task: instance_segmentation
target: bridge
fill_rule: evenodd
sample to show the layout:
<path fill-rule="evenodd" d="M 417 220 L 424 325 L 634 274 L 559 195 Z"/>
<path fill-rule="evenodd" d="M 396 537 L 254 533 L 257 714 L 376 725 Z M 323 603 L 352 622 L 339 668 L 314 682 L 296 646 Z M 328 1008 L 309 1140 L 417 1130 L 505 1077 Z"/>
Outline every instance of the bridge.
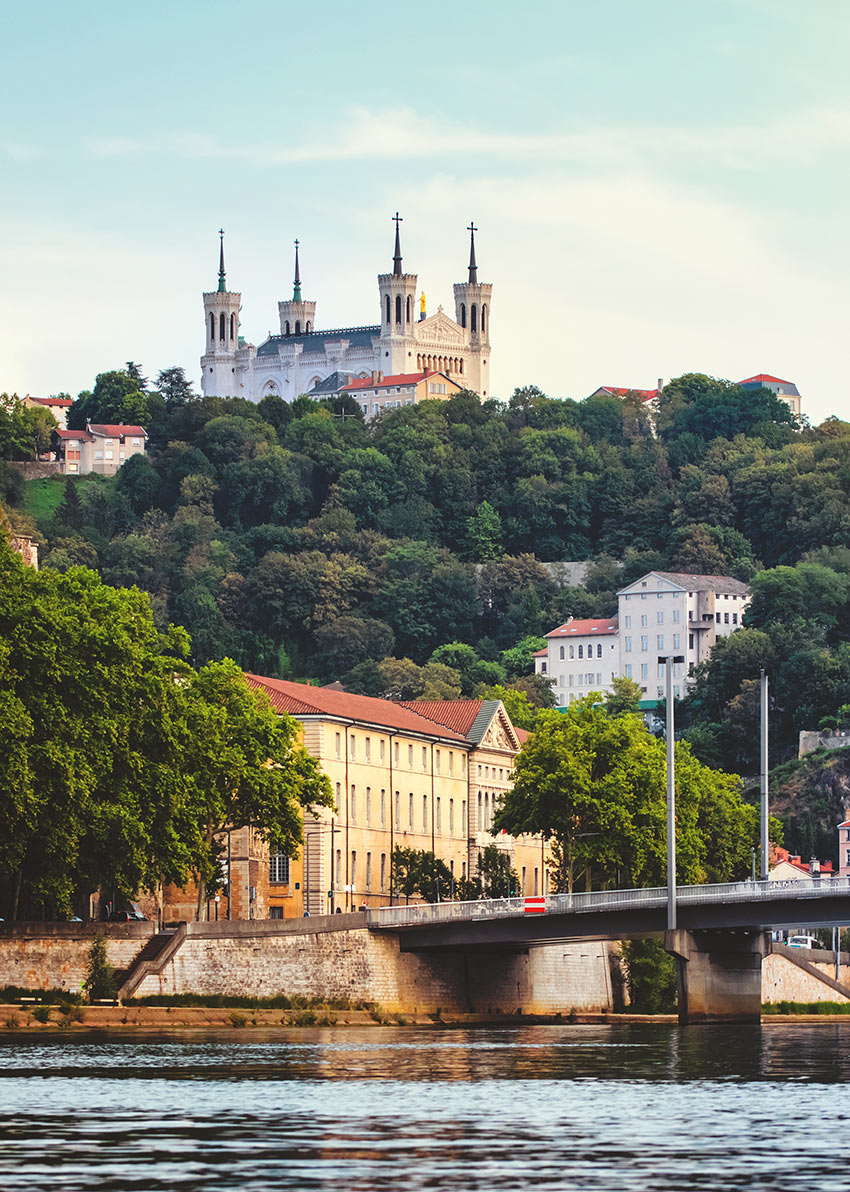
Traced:
<path fill-rule="evenodd" d="M 676 898 L 677 929 L 667 931 L 668 895 L 667 887 L 549 895 L 544 898 L 513 898 L 377 908 L 366 913 L 370 931 L 397 933 L 401 952 L 516 951 L 539 945 L 580 940 L 610 940 L 663 934 L 666 949 L 676 957 L 679 975 L 679 1013 L 681 1022 L 752 1021 L 759 1019 L 761 1006 L 761 962 L 771 945 L 770 929 L 801 926 L 812 927 L 850 925 L 850 878 L 836 877 L 785 882 L 753 881 L 678 887 Z"/>

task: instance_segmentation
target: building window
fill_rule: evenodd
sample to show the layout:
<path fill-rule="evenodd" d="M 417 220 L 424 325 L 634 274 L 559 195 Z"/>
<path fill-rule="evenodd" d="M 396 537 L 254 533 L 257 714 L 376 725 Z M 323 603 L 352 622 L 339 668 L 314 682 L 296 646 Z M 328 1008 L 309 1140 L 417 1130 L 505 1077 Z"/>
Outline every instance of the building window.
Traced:
<path fill-rule="evenodd" d="M 366 825 L 371 825 L 371 788 L 367 785 L 365 795 L 365 819 Z"/>
<path fill-rule="evenodd" d="M 461 327 L 466 328 L 467 322 L 466 308 L 465 304 L 461 304 L 460 313 L 460 321 Z"/>
<path fill-rule="evenodd" d="M 624 628 L 631 628 L 631 615 L 625 615 L 624 622 Z"/>
<path fill-rule="evenodd" d="M 428 804 L 427 795 L 423 795 L 422 817 L 423 825 L 423 832 L 427 832 L 428 828 Z"/>
<path fill-rule="evenodd" d="M 565 647 L 563 645 L 560 647 L 559 656 L 562 661 L 563 660 L 565 659 Z"/>
<path fill-rule="evenodd" d="M 371 891 L 371 852 L 367 852 L 366 855 L 365 884 L 365 891 Z"/>
<path fill-rule="evenodd" d="M 382 788 L 380 794 L 380 822 L 382 828 L 386 826 L 386 806 L 385 808 L 386 801 L 385 794 L 386 796 L 385 788 Z"/>
<path fill-rule="evenodd" d="M 625 636 L 624 647 L 625 652 L 632 652 L 632 640 L 631 636 Z"/>
<path fill-rule="evenodd" d="M 570 660 L 574 660 L 575 654 L 574 646 L 570 644 L 569 649 L 569 656 Z M 560 656 L 563 657 L 563 652 Z"/>
<path fill-rule="evenodd" d="M 645 614 L 641 616 L 640 622 L 642 627 L 648 627 L 648 616 Z"/>
<path fill-rule="evenodd" d="M 689 633 L 689 649 L 693 650 L 694 646 L 694 637 L 693 633 Z"/>
<path fill-rule="evenodd" d="M 350 739 L 350 757 L 353 762 L 356 756 L 356 739 L 354 734 L 352 732 Z"/>
<path fill-rule="evenodd" d="M 660 609 L 657 613 L 657 624 L 664 624 L 664 613 Z"/>
<path fill-rule="evenodd" d="M 441 762 L 441 751 L 438 749 L 436 749 L 435 754 L 435 767 L 436 773 L 440 774 Z"/>
<path fill-rule="evenodd" d="M 386 854 L 382 852 L 380 860 L 380 891 L 384 893 L 386 886 Z"/>
<path fill-rule="evenodd" d="M 436 828 L 436 833 L 441 834 L 441 797 L 437 795 L 436 800 L 435 814 Z"/>
<path fill-rule="evenodd" d="M 353 824 L 356 820 L 356 788 L 354 784 L 352 784 L 350 790 L 350 817 Z"/>
<path fill-rule="evenodd" d="M 396 294 L 395 307 L 395 318 L 396 324 L 401 324 L 402 320 L 402 311 L 401 296 Z"/>
<path fill-rule="evenodd" d="M 336 855 L 336 871 L 334 883 L 335 888 L 339 886 L 341 879 L 341 875 L 342 871 L 341 866 L 341 850 L 337 848 Z"/>
<path fill-rule="evenodd" d="M 737 625 L 738 621 L 738 614 L 734 612 L 732 614 L 732 623 Z"/>
<path fill-rule="evenodd" d="M 379 752 L 380 762 L 384 764 L 385 758 L 385 742 L 382 738 L 379 743 Z"/>
<path fill-rule="evenodd" d="M 279 906 L 273 906 L 269 908 L 269 920 L 283 920 L 283 908 Z"/>
<path fill-rule="evenodd" d="M 597 643 L 597 658 L 601 658 L 603 653 L 603 648 L 602 643 Z"/>
<path fill-rule="evenodd" d="M 624 669 L 625 671 L 625 677 L 631 679 L 632 677 L 632 664 L 626 664 Z"/>
<path fill-rule="evenodd" d="M 730 619 L 730 615 L 727 611 L 725 614 L 724 612 L 724 622 L 725 624 L 729 624 Z"/>
<path fill-rule="evenodd" d="M 356 864 L 357 858 L 356 851 L 352 850 L 351 854 L 350 877 L 350 883 L 353 891 L 356 884 Z"/>
<path fill-rule="evenodd" d="M 673 634 L 673 650 L 680 650 L 680 640 L 681 634 Z"/>
<path fill-rule="evenodd" d="M 414 795 L 411 791 L 409 795 L 409 830 L 413 832 L 414 824 Z"/>
<path fill-rule="evenodd" d="M 408 748 L 408 765 L 411 769 L 413 765 L 413 745 L 409 743 Z"/>
<path fill-rule="evenodd" d="M 290 858 L 284 853 L 279 852 L 270 855 L 269 860 L 269 881 L 273 884 L 288 884 L 290 879 Z"/>
<path fill-rule="evenodd" d="M 674 623 L 679 623 L 680 619 L 680 612 L 677 608 L 672 611 L 672 619 Z"/>
<path fill-rule="evenodd" d="M 574 684 L 575 675 L 571 673 L 569 676 L 569 685 L 572 687 Z M 563 676 L 560 677 L 563 679 Z"/>
<path fill-rule="evenodd" d="M 371 759 L 371 739 L 367 736 L 365 739 L 365 743 L 364 747 L 365 751 L 365 759 L 368 763 Z"/>
<path fill-rule="evenodd" d="M 648 650 L 648 637 L 642 634 L 641 639 L 641 650 L 644 651 Z"/>
<path fill-rule="evenodd" d="M 578 650 L 578 658 L 581 659 L 583 658 L 583 645 L 579 643 Z"/>
<path fill-rule="evenodd" d="M 396 766 L 399 762 L 399 752 L 400 748 L 397 740 L 394 744 L 394 759 Z"/>
<path fill-rule="evenodd" d="M 449 832 L 452 836 L 454 832 L 454 800 L 450 798 L 449 803 Z"/>
<path fill-rule="evenodd" d="M 452 751 L 449 751 L 448 756 L 449 770 L 449 774 L 453 776 L 454 770 L 454 755 Z"/>
<path fill-rule="evenodd" d="M 657 635 L 657 647 L 660 651 L 664 649 L 664 635 Z"/>
<path fill-rule="evenodd" d="M 648 676 L 648 663 L 642 663 L 640 667 L 640 676 L 642 681 L 647 680 Z"/>
<path fill-rule="evenodd" d="M 719 624 L 721 623 L 721 616 L 720 612 L 715 613 L 716 619 L 716 623 Z"/>
<path fill-rule="evenodd" d="M 397 830 L 401 830 L 400 819 L 400 791 L 395 791 L 395 824 Z"/>

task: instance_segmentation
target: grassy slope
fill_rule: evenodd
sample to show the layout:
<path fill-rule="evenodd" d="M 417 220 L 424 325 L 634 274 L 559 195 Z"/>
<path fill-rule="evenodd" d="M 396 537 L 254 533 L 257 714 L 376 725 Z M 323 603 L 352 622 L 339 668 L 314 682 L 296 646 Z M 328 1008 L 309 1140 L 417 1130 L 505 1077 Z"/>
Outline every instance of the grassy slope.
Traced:
<path fill-rule="evenodd" d="M 31 480 L 26 482 L 24 499 L 19 509 L 34 520 L 39 528 L 43 528 L 52 518 L 63 497 L 66 480 L 65 476 L 56 475 L 48 478 Z M 74 483 L 79 486 L 81 497 L 83 488 L 91 484 L 113 484 L 112 478 L 91 475 L 75 479 Z"/>

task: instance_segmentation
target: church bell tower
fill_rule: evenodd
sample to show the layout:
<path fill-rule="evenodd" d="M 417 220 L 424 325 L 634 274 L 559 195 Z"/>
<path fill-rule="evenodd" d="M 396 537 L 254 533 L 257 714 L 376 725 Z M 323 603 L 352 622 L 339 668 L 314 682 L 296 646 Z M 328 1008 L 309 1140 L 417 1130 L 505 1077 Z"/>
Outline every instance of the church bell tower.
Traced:
<path fill-rule="evenodd" d="M 223 246 L 224 231 L 220 228 L 220 260 L 218 286 L 217 290 L 203 294 L 205 322 L 206 350 L 201 359 L 202 380 L 201 387 L 203 395 L 222 396 L 238 396 L 235 368 L 239 343 L 239 314 L 241 306 L 241 294 L 227 291 Z"/>
<path fill-rule="evenodd" d="M 397 213 L 392 219 L 396 224 L 393 273 L 378 275 L 381 317 L 381 334 L 380 338 L 381 368 L 385 375 L 415 372 L 415 332 L 417 275 L 403 273 L 399 227 L 402 217 Z"/>
<path fill-rule="evenodd" d="M 489 372 L 490 352 L 489 330 L 492 284 L 478 281 L 474 236 L 477 229 L 472 221 L 467 229 L 470 233 L 470 252 L 467 282 L 454 284 L 454 292 L 457 323 L 466 330 L 467 340 L 468 364 L 467 385 L 485 399 L 490 396 Z"/>
<path fill-rule="evenodd" d="M 301 296 L 301 288 L 299 250 L 299 239 L 294 241 L 295 249 L 295 269 L 292 300 L 278 302 L 281 335 L 285 337 L 298 336 L 309 333 L 315 329 L 315 320 L 316 302 L 303 300 Z"/>

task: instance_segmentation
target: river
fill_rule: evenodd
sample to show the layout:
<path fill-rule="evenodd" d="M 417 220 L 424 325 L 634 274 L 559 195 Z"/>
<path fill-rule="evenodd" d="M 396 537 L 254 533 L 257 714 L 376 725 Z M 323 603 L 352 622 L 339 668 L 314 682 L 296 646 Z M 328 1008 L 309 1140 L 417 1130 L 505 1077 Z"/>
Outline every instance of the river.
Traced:
<path fill-rule="evenodd" d="M 33 1192 L 210 1192 L 218 1189 L 365 1192 L 436 1190 L 664 1190 L 850 1186 L 850 1161 L 844 1151 L 850 1107 L 850 1024 L 770 1023 L 760 1028 L 644 1026 L 540 1026 L 472 1029 L 356 1028 L 190 1032 L 151 1036 L 56 1032 L 0 1034 L 0 1190 Z"/>

